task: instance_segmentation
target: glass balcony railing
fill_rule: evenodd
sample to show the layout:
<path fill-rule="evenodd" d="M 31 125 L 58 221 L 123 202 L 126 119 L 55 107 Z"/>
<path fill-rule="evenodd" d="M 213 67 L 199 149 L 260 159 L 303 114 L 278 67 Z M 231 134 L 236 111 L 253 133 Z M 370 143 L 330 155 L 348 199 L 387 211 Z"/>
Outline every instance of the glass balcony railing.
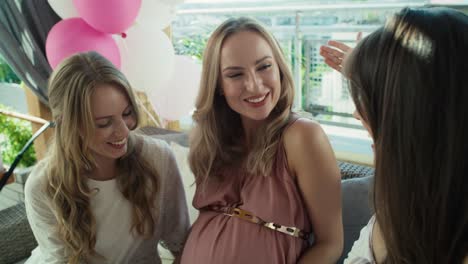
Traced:
<path fill-rule="evenodd" d="M 181 5 L 177 11 L 177 15 L 172 27 L 174 45 L 177 53 L 189 55 L 200 58 L 207 39 L 214 28 L 229 17 L 244 16 L 253 17 L 260 21 L 273 33 L 280 43 L 285 54 L 290 63 L 294 76 L 296 88 L 295 109 L 310 112 L 320 122 L 327 124 L 349 127 L 361 127 L 359 123 L 351 117 L 354 107 L 348 91 L 347 82 L 340 74 L 326 65 L 319 53 L 319 47 L 331 39 L 341 41 L 351 46 L 355 45 L 355 39 L 358 32 L 362 32 L 366 35 L 383 25 L 386 19 L 395 12 L 405 7 L 420 7 L 429 3 L 425 0 L 404 1 L 319 1 L 318 5 L 309 1 L 214 1 L 188 0 L 186 4 Z"/>

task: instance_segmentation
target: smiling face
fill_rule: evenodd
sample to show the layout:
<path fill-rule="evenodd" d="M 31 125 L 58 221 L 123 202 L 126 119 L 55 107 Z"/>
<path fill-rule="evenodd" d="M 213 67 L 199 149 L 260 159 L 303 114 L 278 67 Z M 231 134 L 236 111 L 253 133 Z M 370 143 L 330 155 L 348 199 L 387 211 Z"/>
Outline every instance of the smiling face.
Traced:
<path fill-rule="evenodd" d="M 220 76 L 220 81 L 223 94 L 229 107 L 240 115 L 244 125 L 257 123 L 266 119 L 277 104 L 281 91 L 281 81 L 279 68 L 274 56 L 272 49 L 266 40 L 257 33 L 250 31 L 242 31 L 229 36 L 224 42 L 221 49 Z"/>
<path fill-rule="evenodd" d="M 121 157 L 126 153 L 129 130 L 135 127 L 136 121 L 133 107 L 124 91 L 113 85 L 105 84 L 96 87 L 91 98 L 91 111 L 94 119 L 95 131 L 90 143 L 90 148 L 94 152 L 97 163 L 110 160 L 115 160 Z"/>

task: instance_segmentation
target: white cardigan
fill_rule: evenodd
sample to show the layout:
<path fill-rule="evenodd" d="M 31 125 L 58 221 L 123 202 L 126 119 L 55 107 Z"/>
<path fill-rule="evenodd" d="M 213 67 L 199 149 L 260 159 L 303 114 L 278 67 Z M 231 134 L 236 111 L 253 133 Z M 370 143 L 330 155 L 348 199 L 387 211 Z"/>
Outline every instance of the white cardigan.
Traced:
<path fill-rule="evenodd" d="M 99 191 L 90 199 L 91 209 L 96 220 L 97 240 L 95 250 L 106 259 L 99 259 L 92 260 L 88 263 L 162 263 L 156 247 L 160 241 L 172 251 L 181 252 L 189 227 L 189 221 L 185 196 L 180 176 L 174 156 L 169 147 L 164 141 L 144 136 L 137 136 L 144 141 L 142 153 L 157 168 L 160 175 L 160 190 L 159 201 L 160 211 L 156 221 L 156 231 L 150 239 L 144 239 L 140 236 L 136 236 L 130 231 L 131 221 L 131 203 L 125 199 L 117 187 L 116 180 L 100 181 L 88 180 L 88 187 Z M 44 192 L 44 188 L 47 177 L 45 171 L 46 163 L 42 162 L 32 171 L 26 183 L 25 190 L 25 201 L 27 216 L 38 245 L 26 263 L 43 264 L 67 263 L 68 257 L 64 244 L 59 237 L 56 229 L 57 221 L 49 199 Z"/>

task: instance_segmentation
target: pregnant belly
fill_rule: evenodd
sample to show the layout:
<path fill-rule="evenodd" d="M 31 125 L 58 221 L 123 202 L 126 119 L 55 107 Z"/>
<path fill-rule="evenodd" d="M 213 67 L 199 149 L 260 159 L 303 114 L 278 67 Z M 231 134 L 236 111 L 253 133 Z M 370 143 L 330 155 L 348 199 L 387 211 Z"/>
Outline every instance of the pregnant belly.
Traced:
<path fill-rule="evenodd" d="M 237 263 L 253 263 L 260 264 L 264 263 L 273 264 L 296 263 L 305 245 L 302 240 L 246 221 L 241 219 L 231 217 L 214 212 L 202 212 L 197 220 L 193 225 L 185 246 L 182 258 L 182 263 L 220 263 L 224 264 Z"/>

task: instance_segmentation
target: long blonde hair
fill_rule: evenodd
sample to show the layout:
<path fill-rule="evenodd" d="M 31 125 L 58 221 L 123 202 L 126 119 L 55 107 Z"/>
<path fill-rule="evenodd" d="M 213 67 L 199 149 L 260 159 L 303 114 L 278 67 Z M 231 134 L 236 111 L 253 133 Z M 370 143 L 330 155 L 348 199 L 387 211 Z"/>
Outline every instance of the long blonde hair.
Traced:
<path fill-rule="evenodd" d="M 88 260 L 99 255 L 94 249 L 96 242 L 96 223 L 90 207 L 90 201 L 93 191 L 88 188 L 85 174 L 97 167 L 90 148 L 90 138 L 94 133 L 95 127 L 91 110 L 91 97 L 96 87 L 102 84 L 111 84 L 123 90 L 126 94 L 134 110 L 134 115 L 136 122 L 132 130 L 138 125 L 138 108 L 130 85 L 123 74 L 118 70 L 107 60 L 95 52 L 74 55 L 62 62 L 52 75 L 49 81 L 49 102 L 52 112 L 53 118 L 56 122 L 55 134 L 45 163 L 48 179 L 45 189 L 47 194 L 50 198 L 58 223 L 57 228 L 70 256 L 69 263 L 75 263 Z M 118 169 L 117 184 L 124 197 L 132 203 L 132 231 L 140 235 L 148 236 L 154 233 L 154 221 L 158 209 L 155 202 L 159 189 L 159 175 L 155 168 L 141 156 L 142 138 L 131 131 L 128 142 L 128 149 L 126 155 L 118 160 Z"/>
<path fill-rule="evenodd" d="M 191 144 L 189 157 L 190 165 L 198 181 L 217 176 L 220 169 L 227 166 L 243 165 L 248 172 L 253 174 L 268 175 L 273 168 L 275 154 L 280 144 L 280 138 L 282 131 L 289 119 L 294 96 L 294 87 L 292 75 L 278 43 L 268 31 L 255 20 L 243 17 L 230 19 L 220 25 L 212 34 L 208 41 L 204 52 L 202 73 L 199 92 L 196 102 L 196 110 L 193 115 L 196 125 L 191 136 Z M 258 130 L 252 146 L 249 150 L 241 143 L 244 133 L 240 119 L 240 115 L 232 110 L 228 105 L 225 99 L 221 94 L 220 80 L 220 55 L 223 43 L 229 36 L 244 31 L 250 31 L 258 34 L 267 41 L 273 52 L 275 60 L 278 64 L 281 80 L 281 89 L 279 101 L 269 116 L 265 125 Z"/>

